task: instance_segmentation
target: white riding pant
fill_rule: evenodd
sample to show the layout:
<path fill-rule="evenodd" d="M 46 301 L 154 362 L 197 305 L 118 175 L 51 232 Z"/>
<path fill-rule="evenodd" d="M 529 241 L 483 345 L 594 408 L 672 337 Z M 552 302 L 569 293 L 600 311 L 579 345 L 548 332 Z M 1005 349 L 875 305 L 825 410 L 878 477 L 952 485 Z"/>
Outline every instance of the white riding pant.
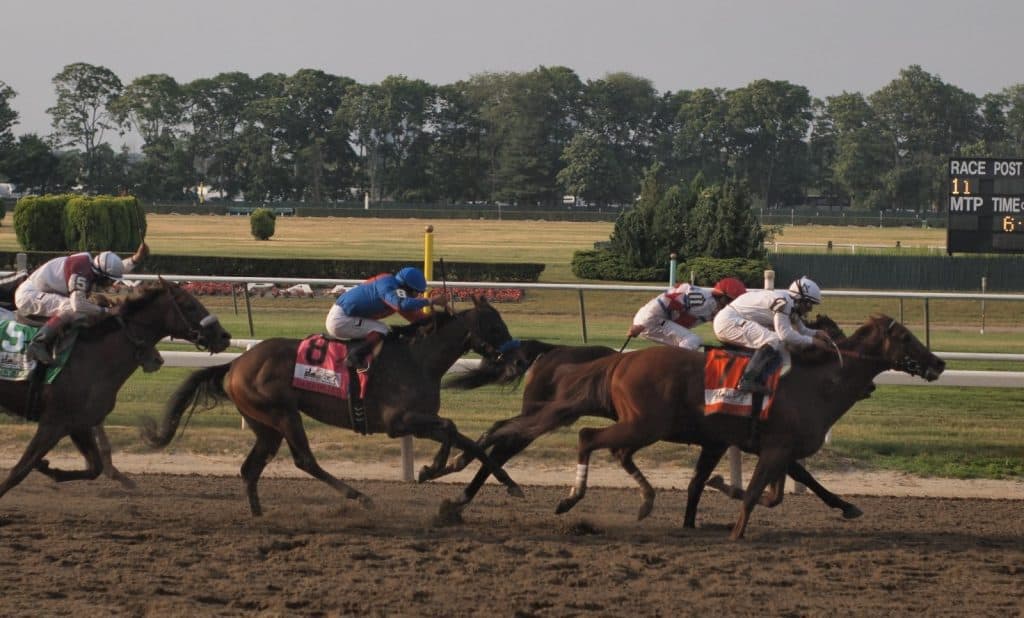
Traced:
<path fill-rule="evenodd" d="M 658 318 L 654 318 L 643 323 L 645 329 L 640 336 L 654 342 L 686 349 L 695 350 L 701 346 L 702 340 L 700 336 L 675 322 Z"/>
<path fill-rule="evenodd" d="M 354 339 L 363 338 L 371 332 L 377 332 L 385 336 L 389 331 L 389 327 L 383 322 L 367 318 L 354 317 L 346 315 L 340 306 L 335 303 L 328 313 L 325 324 L 327 333 L 333 336 L 344 339 Z"/>
<path fill-rule="evenodd" d="M 723 342 L 753 349 L 757 349 L 764 345 L 769 345 L 780 354 L 784 370 L 790 366 L 791 357 L 787 348 L 780 336 L 775 332 L 774 328 L 767 328 L 756 322 L 744 318 L 728 308 L 718 313 L 713 322 L 713 329 L 718 339 Z"/>
<path fill-rule="evenodd" d="M 17 288 L 15 295 L 15 301 L 18 313 L 25 316 L 31 316 L 36 315 L 41 316 L 70 315 L 74 314 L 75 310 L 69 297 L 49 292 L 39 291 L 27 280 Z"/>

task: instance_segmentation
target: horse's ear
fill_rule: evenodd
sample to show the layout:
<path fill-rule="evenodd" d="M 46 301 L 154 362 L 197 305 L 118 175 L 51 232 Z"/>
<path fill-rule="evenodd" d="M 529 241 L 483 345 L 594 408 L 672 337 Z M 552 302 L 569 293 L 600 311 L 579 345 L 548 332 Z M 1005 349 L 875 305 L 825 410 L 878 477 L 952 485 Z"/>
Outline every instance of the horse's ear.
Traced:
<path fill-rule="evenodd" d="M 475 308 L 480 309 L 488 306 L 489 304 L 486 298 L 483 294 L 478 293 L 473 295 L 473 301 Z"/>

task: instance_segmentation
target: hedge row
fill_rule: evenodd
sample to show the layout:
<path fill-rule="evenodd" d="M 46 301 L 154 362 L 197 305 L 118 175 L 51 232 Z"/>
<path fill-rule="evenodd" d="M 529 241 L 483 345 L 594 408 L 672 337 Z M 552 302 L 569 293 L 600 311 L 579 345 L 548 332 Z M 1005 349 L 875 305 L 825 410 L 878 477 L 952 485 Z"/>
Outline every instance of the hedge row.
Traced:
<path fill-rule="evenodd" d="M 29 196 L 21 198 L 16 204 L 13 217 L 16 237 L 20 245 L 28 251 L 98 251 L 103 250 L 134 251 L 144 237 L 146 228 L 145 212 L 135 197 L 96 196 L 92 197 L 69 194 L 59 195 Z"/>
<path fill-rule="evenodd" d="M 383 272 L 394 272 L 407 265 L 420 265 L 419 261 L 318 259 L 281 259 L 169 255 L 151 254 L 139 272 L 185 275 L 270 277 L 324 279 L 364 279 Z M 524 282 L 536 282 L 545 268 L 545 264 L 529 263 L 444 262 L 444 276 L 451 281 Z M 63 253 L 45 252 L 26 252 L 30 270 Z M 0 269 L 12 271 L 15 267 L 16 252 L 0 252 Z M 440 279 L 442 273 L 440 261 L 433 264 L 434 279 Z"/>

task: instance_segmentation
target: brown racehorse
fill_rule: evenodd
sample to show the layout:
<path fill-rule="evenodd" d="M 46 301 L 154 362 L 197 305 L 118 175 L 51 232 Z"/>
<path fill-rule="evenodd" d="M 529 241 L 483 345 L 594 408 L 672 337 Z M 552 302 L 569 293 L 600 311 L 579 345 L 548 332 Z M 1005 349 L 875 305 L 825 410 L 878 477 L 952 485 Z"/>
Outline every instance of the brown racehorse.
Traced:
<path fill-rule="evenodd" d="M 794 462 L 818 451 L 829 428 L 856 402 L 871 392 L 873 377 L 890 368 L 935 381 L 946 364 L 926 348 L 905 326 L 887 316 L 875 315 L 838 346 L 838 353 L 821 362 L 807 363 L 795 358 L 793 367 L 779 382 L 772 413 L 753 433 L 750 419 L 724 414 L 704 415 L 704 354 L 670 347 L 655 347 L 627 354 L 610 355 L 584 364 L 566 366 L 558 378 L 556 391 L 538 413 L 511 421 L 490 434 L 493 441 L 507 435 L 533 439 L 549 427 L 554 417 L 564 426 L 584 415 L 601 415 L 601 411 L 613 411 L 613 424 L 602 429 L 584 428 L 579 431 L 577 480 L 569 494 L 555 509 L 563 514 L 584 497 L 590 454 L 600 448 L 609 448 L 625 466 L 632 465 L 632 455 L 638 450 L 659 440 L 702 445 L 695 473 L 689 485 L 684 527 L 694 527 L 698 502 L 708 479 L 729 444 L 760 456 L 744 495 L 740 516 L 731 533 L 733 541 L 743 537 L 753 506 L 758 503 L 766 486 L 781 479 Z"/>
<path fill-rule="evenodd" d="M 521 411 L 519 416 L 497 422 L 478 439 L 478 444 L 489 451 L 489 455 L 496 464 L 502 465 L 527 447 L 535 438 L 517 434 L 493 437 L 498 428 L 523 417 L 536 416 L 541 410 L 552 411 L 544 405 L 556 395 L 559 376 L 565 375 L 559 368 L 583 363 L 614 354 L 615 350 L 602 346 L 559 346 L 535 340 L 523 340 L 513 354 L 506 358 L 527 368 L 526 385 L 523 390 Z M 862 511 L 826 489 L 797 461 L 793 461 L 787 470 L 789 476 L 807 487 L 829 506 L 841 510 L 844 518 L 850 519 L 862 516 Z M 493 366 L 484 361 L 478 369 L 464 373 L 447 381 L 445 387 L 470 388 L 481 382 L 493 381 L 494 373 L 505 373 L 504 382 L 514 382 L 523 377 L 521 372 Z M 481 489 L 489 475 L 486 467 L 481 468 L 456 500 L 443 502 L 441 513 L 447 520 L 456 519 Z M 655 492 L 629 457 L 621 461 L 623 467 L 640 485 L 643 501 L 637 519 L 645 518 L 652 510 Z M 571 423 L 578 419 L 553 414 L 543 419 L 532 419 L 531 425 L 539 436 Z M 819 315 L 815 321 L 808 323 L 808 327 L 825 330 L 834 340 L 842 340 L 846 335 L 828 316 Z M 781 502 L 785 476 L 780 482 L 771 484 L 771 494 L 762 497 L 760 504 L 773 508 Z M 742 499 L 742 490 L 729 487 L 720 476 L 709 479 L 707 484 L 736 499 Z M 463 453 L 438 476 L 460 471 L 473 461 L 471 454 Z M 614 411 L 593 409 L 590 414 L 608 418 L 616 418 Z"/>
<path fill-rule="evenodd" d="M 118 391 L 135 369 L 151 355 L 155 344 L 166 336 L 187 340 L 214 353 L 224 350 L 230 344 L 230 335 L 196 298 L 176 284 L 161 280 L 153 284 L 143 286 L 119 303 L 112 316 L 92 327 L 81 331 L 66 364 L 52 384 L 42 385 L 33 416 L 38 418 L 38 428 L 22 456 L 0 486 L 0 496 L 22 481 L 32 469 L 37 469 L 59 482 L 82 479 L 94 479 L 102 473 L 101 455 L 93 432 L 113 409 Z M 64 436 L 69 436 L 86 460 L 87 469 L 69 471 L 51 468 L 43 458 Z M 0 382 L 0 401 L 8 412 L 24 417 L 28 415 L 28 382 Z"/>
<path fill-rule="evenodd" d="M 263 514 L 256 488 L 260 475 L 284 439 L 288 442 L 296 466 L 348 497 L 369 506 L 369 498 L 321 468 L 311 452 L 301 418 L 300 411 L 331 426 L 354 428 L 345 400 L 291 386 L 300 339 L 267 339 L 230 363 L 197 371 L 180 386 L 168 403 L 160 428 L 150 427 L 146 432 L 147 441 L 158 448 L 167 445 L 175 434 L 183 414 L 200 402 L 232 401 L 256 435 L 256 442 L 241 468 L 252 515 Z M 441 379 L 458 358 L 471 349 L 487 358 L 496 359 L 511 337 L 498 311 L 483 299 L 475 299 L 473 308 L 455 313 L 435 312 L 422 324 L 412 325 L 410 342 L 393 333 L 386 337 L 379 357 L 374 361 L 364 400 L 368 433 L 386 432 L 389 437 L 409 435 L 442 443 L 433 465 L 422 470 L 421 481 L 434 476 L 433 470 L 445 464 L 453 444 L 479 458 L 514 496 L 523 493 L 500 467 L 491 466 L 489 457 L 471 439 L 459 433 L 453 421 L 439 417 Z"/>

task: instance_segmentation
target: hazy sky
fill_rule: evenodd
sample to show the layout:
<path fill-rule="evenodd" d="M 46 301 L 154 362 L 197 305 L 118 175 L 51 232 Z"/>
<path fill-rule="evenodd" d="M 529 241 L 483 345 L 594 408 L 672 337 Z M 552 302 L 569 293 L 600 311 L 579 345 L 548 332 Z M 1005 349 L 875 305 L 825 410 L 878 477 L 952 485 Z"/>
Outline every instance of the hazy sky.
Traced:
<path fill-rule="evenodd" d="M 0 78 L 20 94 L 11 102 L 21 116 L 14 133 L 50 133 L 50 116 L 44 111 L 54 104 L 53 76 L 69 63 L 86 62 L 111 68 L 126 84 L 139 75 L 165 72 L 182 83 L 236 69 L 254 76 L 267 72 L 291 73 L 301 68 L 313 68 L 375 84 L 392 73 L 439 84 L 450 83 L 481 72 L 526 71 L 541 65 L 565 65 L 586 81 L 620 70 L 648 78 L 662 91 L 712 87 L 738 87 L 760 78 L 784 80 L 806 86 L 814 96 L 823 98 L 847 90 L 870 94 L 896 77 L 900 69 L 915 63 L 951 84 L 980 95 L 1024 81 L 1024 0 L 749 0 L 658 1 L 634 0 L 507 0 L 501 3 L 485 0 L 245 0 L 4 0 L 0 33 Z"/>

